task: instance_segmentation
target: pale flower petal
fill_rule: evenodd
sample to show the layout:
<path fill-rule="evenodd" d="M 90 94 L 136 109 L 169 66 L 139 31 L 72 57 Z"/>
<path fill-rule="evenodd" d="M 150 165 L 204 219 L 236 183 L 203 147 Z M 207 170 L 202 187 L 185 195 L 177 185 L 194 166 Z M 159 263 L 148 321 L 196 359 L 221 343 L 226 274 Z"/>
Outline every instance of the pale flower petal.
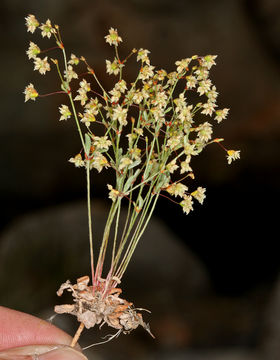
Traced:
<path fill-rule="evenodd" d="M 35 101 L 35 100 L 38 96 L 39 95 L 35 88 L 34 87 L 32 83 L 30 83 L 25 89 L 24 93 L 25 95 L 25 101 L 26 103 L 29 99 Z"/>
<path fill-rule="evenodd" d="M 109 30 L 109 34 L 105 36 L 105 38 L 106 42 L 110 44 L 111 46 L 113 45 L 118 46 L 119 43 L 122 42 L 122 38 L 118 35 L 117 29 L 113 29 L 112 26 Z"/>
<path fill-rule="evenodd" d="M 29 32 L 34 33 L 34 32 L 39 25 L 39 23 L 37 19 L 36 20 L 35 16 L 30 14 L 31 15 L 29 15 L 25 18 L 26 22 L 27 30 Z"/>
<path fill-rule="evenodd" d="M 230 164 L 235 160 L 240 159 L 240 150 L 236 151 L 238 150 L 227 150 L 227 158 L 228 164 Z"/>

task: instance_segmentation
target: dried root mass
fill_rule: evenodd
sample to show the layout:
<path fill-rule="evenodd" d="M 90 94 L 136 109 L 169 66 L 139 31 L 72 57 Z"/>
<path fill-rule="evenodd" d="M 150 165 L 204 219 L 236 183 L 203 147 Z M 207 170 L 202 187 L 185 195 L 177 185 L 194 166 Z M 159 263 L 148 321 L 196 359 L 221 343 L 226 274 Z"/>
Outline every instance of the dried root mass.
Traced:
<path fill-rule="evenodd" d="M 103 278 L 96 288 L 92 286 L 88 286 L 89 280 L 89 276 L 85 276 L 77 279 L 77 284 L 72 285 L 69 280 L 62 284 L 57 292 L 57 296 L 61 296 L 65 290 L 72 292 L 74 304 L 56 305 L 54 311 L 59 314 L 68 313 L 77 317 L 77 320 L 81 323 L 88 329 L 98 325 L 102 326 L 105 324 L 121 331 L 126 334 L 135 329 L 140 325 L 153 337 L 149 325 L 144 322 L 141 313 L 137 312 L 137 310 L 145 310 L 135 308 L 132 303 L 119 297 L 122 291 L 120 288 L 113 288 L 110 290 L 106 290 L 106 282 Z"/>

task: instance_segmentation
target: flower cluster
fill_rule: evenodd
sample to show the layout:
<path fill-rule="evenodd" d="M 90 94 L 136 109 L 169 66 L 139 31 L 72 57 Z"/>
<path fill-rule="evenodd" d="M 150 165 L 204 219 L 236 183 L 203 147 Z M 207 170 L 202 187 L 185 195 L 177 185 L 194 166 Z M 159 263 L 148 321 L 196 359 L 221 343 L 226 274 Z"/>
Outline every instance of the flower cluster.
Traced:
<path fill-rule="evenodd" d="M 96 83 L 95 87 L 85 78 L 79 81 L 79 87 L 73 101 L 79 102 L 83 110 L 79 112 L 80 122 L 86 125 L 86 131 L 90 144 L 85 154 L 90 163 L 90 168 L 96 168 L 99 172 L 108 167 L 115 169 L 117 177 L 121 178 L 115 190 L 112 186 L 109 196 L 115 201 L 117 197 L 111 195 L 114 189 L 120 198 L 134 187 L 135 183 L 142 176 L 139 188 L 149 185 L 153 187 L 152 193 L 166 192 L 175 197 L 182 197 L 180 203 L 186 213 L 193 210 L 193 198 L 197 199 L 198 190 L 189 192 L 188 187 L 179 180 L 173 181 L 170 176 L 179 172 L 185 178 L 192 174 L 191 161 L 192 156 L 196 156 L 209 144 L 213 142 L 213 125 L 210 121 L 212 117 L 218 124 L 228 116 L 229 108 L 219 109 L 217 103 L 218 93 L 209 76 L 210 70 L 216 63 L 217 56 L 211 55 L 186 58 L 175 62 L 176 71 L 168 73 L 164 70 L 156 70 L 149 58 L 150 51 L 145 49 L 133 50 L 125 60 L 121 61 L 117 49 L 122 40 L 116 29 L 111 28 L 105 37 L 105 41 L 116 48 L 114 60 L 106 60 L 106 70 L 109 75 L 120 76 L 110 91 L 106 91 L 99 82 L 94 72 L 87 64 L 85 59 L 72 54 L 63 73 L 59 70 L 62 81 L 62 88 L 67 92 L 72 81 L 78 78 L 78 71 L 73 69 L 82 61 L 87 65 L 88 74 L 93 76 Z M 63 48 L 57 26 L 53 27 L 49 19 L 40 26 L 34 15 L 29 15 L 26 19 L 27 30 L 33 33 L 38 26 L 43 37 L 50 38 L 54 35 L 59 48 Z M 51 69 L 47 56 L 39 59 L 40 47 L 31 41 L 27 52 L 28 58 L 34 61 L 34 69 L 43 75 Z M 136 60 L 141 63 L 136 80 L 129 86 L 122 77 L 122 72 L 127 60 L 135 52 Z M 59 109 L 61 115 L 59 120 L 68 120 L 76 111 L 63 104 Z M 38 93 L 30 83 L 25 90 L 25 100 L 35 100 Z M 226 150 L 228 164 L 240 157 L 240 151 Z M 104 136 L 98 138 L 91 129 L 92 124 L 100 124 L 104 129 Z M 69 160 L 77 166 L 86 166 L 85 159 L 79 154 Z M 198 99 L 196 104 L 189 103 L 188 92 L 197 93 Z M 120 139 L 123 135 L 129 139 L 127 149 L 120 148 Z M 184 90 L 175 96 L 178 82 L 185 83 Z M 138 114 L 136 119 L 129 116 L 131 109 L 138 109 Z M 202 203 L 205 195 L 199 197 L 199 202 Z M 129 182 L 130 186 L 124 190 L 124 186 Z M 72 101 L 71 106 L 77 108 Z"/>

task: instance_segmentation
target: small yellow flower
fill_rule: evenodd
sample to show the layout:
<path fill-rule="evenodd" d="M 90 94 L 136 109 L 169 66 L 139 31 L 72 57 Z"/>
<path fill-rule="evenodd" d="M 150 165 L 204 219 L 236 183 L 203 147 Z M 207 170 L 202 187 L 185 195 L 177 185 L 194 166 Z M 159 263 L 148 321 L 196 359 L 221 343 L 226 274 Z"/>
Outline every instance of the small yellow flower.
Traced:
<path fill-rule="evenodd" d="M 122 38 L 119 36 L 118 35 L 117 29 L 110 28 L 109 30 L 109 34 L 105 36 L 106 42 L 112 45 L 118 46 L 119 43 L 122 42 Z"/>
<path fill-rule="evenodd" d="M 86 126 L 89 127 L 91 123 L 96 121 L 96 118 L 94 114 L 94 111 L 90 109 L 88 109 L 83 113 L 85 114 L 79 114 L 79 115 L 81 118 L 81 122 L 85 123 Z"/>
<path fill-rule="evenodd" d="M 138 50 L 137 59 L 137 61 L 141 61 L 146 63 L 146 64 L 150 65 L 150 60 L 148 56 L 148 55 L 150 52 L 150 51 L 142 48 Z"/>
<path fill-rule="evenodd" d="M 32 42 L 31 41 L 28 49 L 26 52 L 26 55 L 27 53 L 29 59 L 35 59 L 37 56 L 41 51 L 39 47 L 34 43 Z"/>
<path fill-rule="evenodd" d="M 181 183 L 174 183 L 167 187 L 166 191 L 172 195 L 174 195 L 176 197 L 178 196 L 183 197 L 185 193 L 188 189 L 187 186 Z"/>
<path fill-rule="evenodd" d="M 74 77 L 74 79 L 78 79 L 78 75 L 73 69 L 72 65 L 68 65 L 67 68 L 68 69 L 64 71 L 64 75 L 67 81 L 70 82 Z"/>
<path fill-rule="evenodd" d="M 230 163 L 231 165 L 232 161 L 239 159 L 240 159 L 240 151 L 232 150 L 227 150 L 227 159 L 229 165 Z"/>
<path fill-rule="evenodd" d="M 112 185 L 108 184 L 107 185 L 108 189 L 110 190 L 109 195 L 109 197 L 114 203 L 120 194 L 119 191 L 113 188 Z"/>
<path fill-rule="evenodd" d="M 115 89 L 121 92 L 122 93 L 124 93 L 127 88 L 125 80 L 121 79 L 123 80 L 121 80 L 115 84 Z"/>
<path fill-rule="evenodd" d="M 106 72 L 111 75 L 112 74 L 117 75 L 120 71 L 121 64 L 119 64 L 118 60 L 115 58 L 113 62 L 112 62 L 108 60 L 106 60 Z"/>
<path fill-rule="evenodd" d="M 102 104 L 100 104 L 97 98 L 93 99 L 94 98 L 90 98 L 89 102 L 85 105 L 85 108 L 93 114 L 96 115 L 99 113 L 99 110 L 102 106 Z"/>
<path fill-rule="evenodd" d="M 191 89 L 196 87 L 197 81 L 196 77 L 192 76 L 194 75 L 188 75 L 190 76 L 186 76 L 187 84 L 188 89 Z"/>
<path fill-rule="evenodd" d="M 180 165 L 181 168 L 180 173 L 181 174 L 192 171 L 192 167 L 191 169 L 190 164 L 191 157 L 189 154 L 186 158 L 186 160 L 181 162 Z"/>
<path fill-rule="evenodd" d="M 185 58 L 187 59 L 183 59 L 179 61 L 176 61 L 175 64 L 177 67 L 177 72 L 180 73 L 181 73 L 187 70 L 188 66 L 192 59 L 190 58 Z"/>
<path fill-rule="evenodd" d="M 150 78 L 154 75 L 154 66 L 146 65 L 140 69 L 139 79 L 146 80 Z"/>
<path fill-rule="evenodd" d="M 112 103 L 116 103 L 118 102 L 121 95 L 121 92 L 115 88 L 114 88 L 110 91 L 109 92 L 111 96 L 111 99 L 110 99 Z"/>
<path fill-rule="evenodd" d="M 197 90 L 197 92 L 198 92 L 200 96 L 211 91 L 211 86 L 212 84 L 210 79 L 205 79 L 207 80 L 203 80 L 199 82 L 199 86 Z"/>
<path fill-rule="evenodd" d="M 78 65 L 80 60 L 79 59 L 76 55 L 72 54 L 71 53 L 71 58 L 68 62 L 68 64 L 73 65 Z"/>
<path fill-rule="evenodd" d="M 90 85 L 84 78 L 80 83 L 80 88 L 78 90 L 79 95 L 78 95 L 73 99 L 76 101 L 81 101 L 81 105 L 84 106 L 88 99 L 87 92 L 89 92 L 91 90 Z M 70 66 L 71 65 L 67 66 L 70 67 Z"/>
<path fill-rule="evenodd" d="M 140 149 L 136 147 L 130 150 L 131 159 L 132 158 L 134 160 L 139 160 L 141 155 L 141 149 Z"/>
<path fill-rule="evenodd" d="M 80 89 L 82 89 L 87 92 L 89 92 L 91 89 L 90 83 L 89 83 L 84 79 L 78 84 L 80 85 Z"/>
<path fill-rule="evenodd" d="M 59 111 L 61 115 L 61 116 L 59 120 L 59 121 L 64 120 L 66 120 L 71 117 L 72 114 L 71 113 L 67 105 L 62 105 L 59 107 Z"/>
<path fill-rule="evenodd" d="M 213 65 L 216 65 L 215 59 L 217 58 L 217 55 L 208 55 L 202 58 L 202 66 L 205 66 L 209 71 L 210 69 Z"/>
<path fill-rule="evenodd" d="M 123 157 L 120 161 L 119 170 L 122 170 L 132 164 L 132 160 L 131 159 L 127 157 Z"/>
<path fill-rule="evenodd" d="M 215 111 L 215 107 L 217 107 L 217 105 L 208 100 L 208 102 L 203 104 L 202 106 L 203 110 L 200 112 L 203 114 L 212 116 L 213 112 Z"/>
<path fill-rule="evenodd" d="M 25 19 L 26 20 L 27 32 L 29 32 L 34 33 L 34 32 L 39 25 L 39 23 L 37 19 L 36 19 L 34 15 L 29 14 Z"/>
<path fill-rule="evenodd" d="M 108 136 L 105 136 L 101 137 L 95 136 L 93 140 L 93 144 L 95 145 L 97 150 L 103 150 L 107 151 L 111 145 L 112 144 L 110 140 L 108 140 Z"/>
<path fill-rule="evenodd" d="M 206 189 L 201 187 L 198 187 L 197 190 L 196 190 L 190 194 L 201 204 L 203 204 L 204 200 L 206 196 L 205 193 Z"/>
<path fill-rule="evenodd" d="M 173 159 L 172 161 L 168 163 L 166 167 L 167 171 L 169 171 L 171 174 L 178 169 L 179 166 L 176 163 L 176 159 Z"/>
<path fill-rule="evenodd" d="M 39 94 L 38 93 L 34 87 L 32 83 L 30 83 L 25 89 L 24 93 L 25 95 L 25 102 L 29 100 L 30 99 L 34 101 L 35 101 L 36 97 L 38 97 Z"/>
<path fill-rule="evenodd" d="M 85 166 L 84 159 L 83 161 L 82 157 L 80 153 L 78 154 L 73 158 L 73 157 L 69 159 L 69 162 L 74 163 L 75 166 L 77 167 L 81 167 Z"/>
<path fill-rule="evenodd" d="M 136 104 L 140 104 L 141 103 L 143 99 L 143 95 L 142 92 L 140 92 L 139 88 L 134 94 L 132 100 L 133 98 L 134 103 Z"/>
<path fill-rule="evenodd" d="M 50 38 L 53 33 L 56 33 L 56 30 L 52 27 L 51 22 L 49 19 L 45 22 L 47 23 L 42 23 L 42 25 L 40 26 L 42 38 L 43 37 L 47 36 L 46 37 Z"/>
<path fill-rule="evenodd" d="M 106 169 L 111 166 L 110 165 L 108 162 L 108 161 L 105 156 L 104 156 L 98 151 L 97 150 L 94 154 L 94 158 L 91 164 L 91 167 L 94 168 L 99 172 L 101 172 L 103 169 L 104 168 Z"/>
<path fill-rule="evenodd" d="M 183 211 L 184 213 L 189 214 L 193 209 L 192 205 L 193 205 L 192 197 L 188 195 L 184 195 L 184 200 L 180 202 L 181 207 L 182 205 Z"/>
<path fill-rule="evenodd" d="M 50 71 L 50 65 L 47 60 L 48 58 L 49 57 L 45 57 L 44 59 L 37 57 L 34 60 L 34 70 L 38 70 L 40 74 L 45 75 L 46 71 Z"/>
<path fill-rule="evenodd" d="M 219 123 L 227 117 L 229 110 L 228 108 L 225 108 L 221 110 L 218 110 L 214 113 L 216 113 L 215 120 Z"/>
<path fill-rule="evenodd" d="M 212 124 L 211 124 L 207 122 L 202 123 L 204 124 L 199 125 L 196 129 L 196 130 L 198 133 L 198 141 L 205 142 L 206 142 L 211 139 L 211 137 L 213 132 L 212 128 Z"/>
<path fill-rule="evenodd" d="M 113 109 L 113 114 L 112 118 L 115 122 L 117 119 L 119 123 L 124 126 L 127 125 L 127 115 L 128 109 L 123 108 L 119 105 L 118 105 L 114 108 Z"/>
<path fill-rule="evenodd" d="M 181 133 L 180 135 L 175 135 L 170 137 L 167 142 L 166 146 L 170 148 L 172 150 L 177 149 L 183 146 Z"/>

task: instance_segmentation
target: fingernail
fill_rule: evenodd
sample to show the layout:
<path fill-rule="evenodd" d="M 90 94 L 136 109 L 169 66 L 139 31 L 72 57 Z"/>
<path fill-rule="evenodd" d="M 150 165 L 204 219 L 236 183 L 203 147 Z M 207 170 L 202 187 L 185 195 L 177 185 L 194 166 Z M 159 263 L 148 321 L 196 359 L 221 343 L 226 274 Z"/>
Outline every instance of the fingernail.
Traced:
<path fill-rule="evenodd" d="M 61 347 L 63 348 L 56 349 L 40 355 L 39 357 L 38 355 L 38 360 L 87 360 L 87 359 L 81 352 L 77 351 L 70 347 Z"/>

